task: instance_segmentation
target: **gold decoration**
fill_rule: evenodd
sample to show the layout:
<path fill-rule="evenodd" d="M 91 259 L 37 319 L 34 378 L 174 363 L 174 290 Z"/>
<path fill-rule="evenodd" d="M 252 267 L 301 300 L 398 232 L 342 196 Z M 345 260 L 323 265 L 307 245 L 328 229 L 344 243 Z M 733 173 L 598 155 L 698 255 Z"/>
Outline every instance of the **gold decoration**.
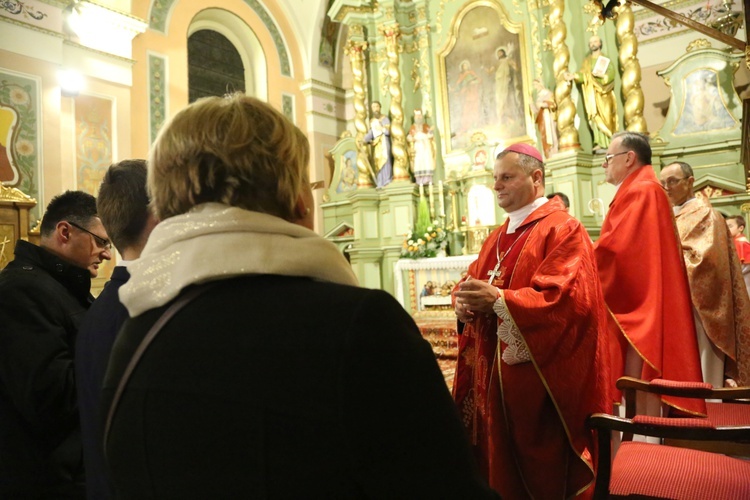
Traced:
<path fill-rule="evenodd" d="M 36 200 L 30 197 L 18 189 L 17 188 L 9 187 L 0 184 L 0 201 L 24 202 L 36 204 Z"/>
<path fill-rule="evenodd" d="M 355 122 L 356 135 L 355 140 L 357 151 L 357 164 L 358 174 L 357 185 L 361 187 L 373 187 L 374 176 L 368 153 L 363 143 L 364 137 L 368 131 L 365 87 L 364 82 L 364 52 L 368 45 L 366 41 L 355 41 L 350 38 L 346 46 L 346 53 L 349 57 L 352 69 L 353 79 Z"/>
<path fill-rule="evenodd" d="M 750 213 L 750 203 L 743 203 L 740 208 L 740 210 L 744 213 Z"/>
<path fill-rule="evenodd" d="M 391 98 L 390 106 L 392 151 L 394 162 L 393 181 L 410 180 L 408 169 L 405 133 L 403 126 L 404 122 L 404 115 L 402 105 L 401 76 L 399 65 L 399 49 L 398 40 L 401 32 L 396 24 L 383 28 L 382 32 L 385 38 L 386 52 L 388 59 L 388 73 L 390 78 L 389 91 Z"/>
<path fill-rule="evenodd" d="M 616 33 L 619 45 L 619 59 L 622 72 L 622 92 L 624 105 L 625 130 L 648 134 L 645 118 L 643 117 L 644 97 L 641 85 L 641 67 L 637 56 L 638 48 L 638 42 L 634 32 L 634 17 L 629 2 L 617 7 Z"/>
<path fill-rule="evenodd" d="M 576 113 L 576 109 L 571 98 L 572 82 L 565 79 L 565 75 L 568 71 L 570 53 L 566 43 L 567 29 L 563 21 L 563 15 L 565 7 L 565 0 L 551 0 L 549 16 L 550 29 L 547 36 L 550 44 L 553 48 L 553 70 L 556 82 L 555 95 L 558 111 L 557 119 L 559 151 L 578 149 L 580 147 L 578 133 L 574 125 L 574 120 Z"/>
<path fill-rule="evenodd" d="M 713 45 L 706 39 L 700 38 L 702 39 L 697 39 L 690 42 L 685 50 L 688 52 L 695 50 L 709 48 Z"/>
<path fill-rule="evenodd" d="M 535 78 L 542 78 L 543 74 L 543 69 L 541 57 L 542 47 L 539 38 L 539 24 L 536 16 L 534 15 L 530 15 L 531 24 L 531 35 L 534 58 Z M 530 14 L 534 5 L 531 4 L 536 4 L 536 8 L 538 8 L 538 3 L 534 0 L 528 0 L 528 7 Z"/>

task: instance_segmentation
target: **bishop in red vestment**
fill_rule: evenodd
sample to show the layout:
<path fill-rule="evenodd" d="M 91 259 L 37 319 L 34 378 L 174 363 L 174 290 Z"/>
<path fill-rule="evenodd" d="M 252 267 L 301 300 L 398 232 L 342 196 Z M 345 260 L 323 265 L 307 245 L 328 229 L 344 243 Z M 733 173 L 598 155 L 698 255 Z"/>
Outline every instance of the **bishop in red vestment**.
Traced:
<path fill-rule="evenodd" d="M 606 313 L 589 236 L 579 221 L 570 216 L 559 199 L 547 200 L 543 195 L 543 166 L 539 152 L 528 145 L 512 145 L 498 156 L 493 174 L 499 203 L 509 214 L 509 219 L 486 239 L 479 256 L 453 292 L 456 313 L 463 328 L 453 393 L 470 437 L 481 471 L 503 498 L 563 498 L 592 495 L 595 476 L 595 435 L 584 426 L 588 414 L 610 410 Z"/>
<path fill-rule="evenodd" d="M 613 392 L 615 380 L 624 374 L 649 380 L 662 378 L 680 381 L 702 382 L 702 377 L 689 286 L 681 248 L 670 203 L 651 166 L 651 149 L 646 136 L 632 132 L 622 132 L 614 135 L 603 164 L 606 181 L 616 186 L 617 191 L 604 221 L 599 239 L 594 244 L 597 264 L 606 302 L 612 314 L 610 327 L 614 340 L 612 358 Z M 665 396 L 662 402 L 689 414 L 705 414 L 705 405 L 702 400 L 677 398 Z M 616 391 L 616 403 L 621 399 Z"/>

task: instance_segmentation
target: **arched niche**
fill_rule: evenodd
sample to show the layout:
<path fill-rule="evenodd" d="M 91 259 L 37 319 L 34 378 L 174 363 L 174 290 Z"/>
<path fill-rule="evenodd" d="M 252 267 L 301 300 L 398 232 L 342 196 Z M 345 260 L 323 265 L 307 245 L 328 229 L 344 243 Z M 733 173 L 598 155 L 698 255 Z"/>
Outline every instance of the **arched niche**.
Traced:
<path fill-rule="evenodd" d="M 236 48 L 241 58 L 245 71 L 245 93 L 265 101 L 268 101 L 268 81 L 266 56 L 258 39 L 254 32 L 241 18 L 226 10 L 214 8 L 210 8 L 201 11 L 193 18 L 188 29 L 188 37 L 199 30 L 210 30 L 218 32 L 229 40 Z"/>

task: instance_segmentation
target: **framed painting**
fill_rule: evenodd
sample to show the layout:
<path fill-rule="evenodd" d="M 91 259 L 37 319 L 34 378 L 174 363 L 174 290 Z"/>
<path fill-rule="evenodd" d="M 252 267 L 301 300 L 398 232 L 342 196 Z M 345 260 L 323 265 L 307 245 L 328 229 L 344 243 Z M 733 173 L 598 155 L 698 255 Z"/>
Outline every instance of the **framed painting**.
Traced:
<path fill-rule="evenodd" d="M 443 131 L 448 152 L 454 149 L 465 149 L 471 145 L 473 136 L 478 133 L 483 134 L 487 143 L 507 143 L 528 140 L 531 128 L 530 101 L 530 76 L 528 72 L 525 41 L 522 24 L 511 22 L 501 4 L 486 0 L 467 3 L 456 15 L 452 23 L 445 48 L 440 52 L 438 60 L 444 127 Z"/>

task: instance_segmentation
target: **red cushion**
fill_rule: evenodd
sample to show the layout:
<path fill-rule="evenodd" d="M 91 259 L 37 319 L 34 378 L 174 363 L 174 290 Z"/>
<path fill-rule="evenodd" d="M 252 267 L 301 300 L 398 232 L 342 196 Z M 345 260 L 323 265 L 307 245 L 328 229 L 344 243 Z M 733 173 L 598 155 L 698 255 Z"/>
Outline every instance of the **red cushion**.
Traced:
<path fill-rule="evenodd" d="M 657 426 L 699 428 L 715 428 L 714 422 L 706 418 L 673 418 L 659 417 L 644 415 L 636 415 L 633 419 L 633 423 L 647 424 Z"/>
<path fill-rule="evenodd" d="M 677 388 L 690 389 L 694 389 L 713 390 L 713 386 L 710 383 L 696 382 L 678 381 L 662 379 L 654 379 L 650 381 L 650 385 L 661 387 Z"/>
<path fill-rule="evenodd" d="M 750 404 L 734 403 L 717 403 L 707 402 L 707 415 L 709 420 L 716 426 L 745 426 L 750 425 Z"/>
<path fill-rule="evenodd" d="M 610 492 L 614 495 L 639 495 L 690 500 L 742 498 L 750 498 L 750 462 L 728 457 L 724 455 L 682 448 L 637 442 L 623 442 L 614 459 L 610 484 Z"/>

